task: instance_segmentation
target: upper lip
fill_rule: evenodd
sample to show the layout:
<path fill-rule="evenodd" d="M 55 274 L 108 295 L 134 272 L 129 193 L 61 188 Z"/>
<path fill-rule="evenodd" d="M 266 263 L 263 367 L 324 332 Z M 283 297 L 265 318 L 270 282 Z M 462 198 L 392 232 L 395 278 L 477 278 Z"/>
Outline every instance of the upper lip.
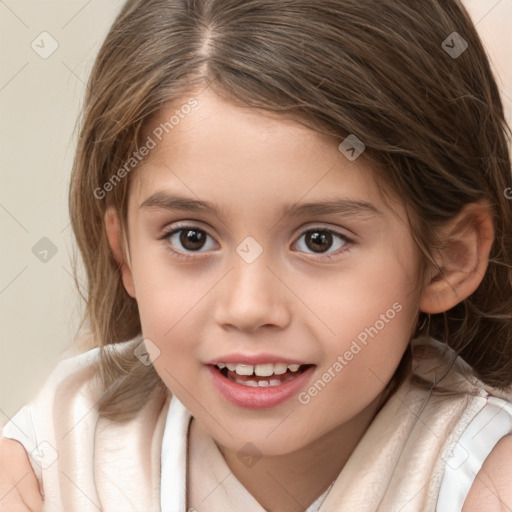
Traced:
<path fill-rule="evenodd" d="M 232 353 L 213 359 L 205 364 L 214 365 L 221 363 L 245 364 L 250 365 L 283 363 L 290 364 L 297 364 L 301 365 L 306 364 L 312 364 L 278 355 L 264 353 L 258 354 L 248 354 Z"/>

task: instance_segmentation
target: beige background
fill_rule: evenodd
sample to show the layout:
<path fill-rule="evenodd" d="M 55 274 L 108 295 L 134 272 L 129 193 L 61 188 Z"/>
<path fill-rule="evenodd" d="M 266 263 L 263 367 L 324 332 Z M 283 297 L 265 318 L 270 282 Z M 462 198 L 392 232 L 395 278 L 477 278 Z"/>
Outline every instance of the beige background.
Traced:
<path fill-rule="evenodd" d="M 74 129 L 86 82 L 95 55 L 113 19 L 123 2 L 119 0 L 43 1 L 0 0 L 0 43 L 3 50 L 0 71 L 0 224 L 2 249 L 0 259 L 0 427 L 37 391 L 63 351 L 68 348 L 77 327 L 81 308 L 71 276 L 70 256 L 73 244 L 67 207 L 67 191 L 76 135 Z M 512 122 L 512 0 L 464 0 L 490 54 L 510 122 Z M 44 237 L 48 238 L 58 251 L 54 255 L 48 253 L 44 263 L 31 250 Z M 39 52 L 49 51 L 52 44 L 58 44 L 58 49 L 45 60 L 31 47 L 32 41 Z M 43 32 L 48 32 L 51 36 L 39 36 Z"/>

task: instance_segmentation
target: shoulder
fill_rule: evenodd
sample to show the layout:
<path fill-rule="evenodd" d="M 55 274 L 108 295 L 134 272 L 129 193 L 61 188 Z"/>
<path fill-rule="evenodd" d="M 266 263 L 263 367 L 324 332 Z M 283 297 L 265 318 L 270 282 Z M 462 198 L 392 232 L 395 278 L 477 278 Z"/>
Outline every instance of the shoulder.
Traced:
<path fill-rule="evenodd" d="M 126 341 L 112 343 L 102 347 L 87 347 L 77 344 L 72 346 L 62 354 L 46 377 L 36 394 L 30 402 L 31 410 L 40 409 L 49 414 L 58 417 L 57 410 L 50 411 L 51 408 L 60 405 L 66 407 L 72 400 L 91 407 L 97 402 L 106 391 L 101 377 L 102 371 L 101 364 L 103 360 L 113 365 L 116 361 L 124 361 L 128 353 L 135 352 L 141 341 L 137 338 Z"/>
<path fill-rule="evenodd" d="M 17 441 L 0 436 L 0 512 L 7 512 L 17 510 L 30 510 L 36 512 L 42 511 L 42 497 L 38 481 L 31 466 L 27 453 L 22 445 Z"/>
<path fill-rule="evenodd" d="M 8 422 L 4 428 L 10 428 L 14 422 L 14 418 L 29 418 L 31 412 L 33 413 L 35 404 L 47 400 L 52 396 L 52 402 L 59 390 L 63 390 L 69 393 L 73 383 L 79 380 L 86 382 L 95 374 L 95 366 L 98 361 L 99 348 L 94 348 L 83 352 L 71 354 L 69 352 L 63 353 L 45 377 L 38 390 L 30 400 L 21 407 L 13 418 Z"/>
<path fill-rule="evenodd" d="M 42 440 L 48 439 L 54 427 L 54 423 L 60 421 L 61 411 L 69 411 L 83 408 L 82 403 L 88 404 L 95 395 L 96 386 L 94 385 L 96 378 L 95 363 L 98 359 L 98 348 L 79 353 L 72 354 L 63 354 L 48 374 L 35 395 L 16 412 L 4 426 L 1 433 L 3 437 L 3 448 L 10 445 L 19 448 L 21 443 L 27 454 L 31 454 L 30 461 L 37 477 L 41 478 L 41 469 L 33 454 L 38 454 L 37 447 Z"/>
<path fill-rule="evenodd" d="M 39 389 L 37 393 L 30 402 L 32 411 L 39 405 L 44 410 L 60 402 L 69 400 L 73 397 L 94 394 L 97 385 L 97 381 L 99 356 L 99 348 L 95 348 L 76 354 L 63 354 L 48 374 Z"/>
<path fill-rule="evenodd" d="M 512 509 L 512 433 L 504 437 L 499 441 L 486 459 L 476 477 L 464 503 L 463 512 L 495 512 L 508 511 Z"/>
<path fill-rule="evenodd" d="M 76 391 L 78 387 L 84 384 L 91 386 L 95 385 L 97 380 L 100 360 L 100 351 L 103 350 L 111 356 L 118 353 L 121 358 L 126 355 L 127 351 L 134 351 L 137 346 L 138 339 L 131 339 L 133 340 L 113 343 L 106 346 L 102 349 L 98 346 L 93 347 L 83 344 L 75 344 L 62 353 L 52 369 L 48 374 L 40 390 L 39 394 L 44 390 L 55 392 L 57 388 L 61 388 L 65 391 L 71 391 L 70 387 Z"/>

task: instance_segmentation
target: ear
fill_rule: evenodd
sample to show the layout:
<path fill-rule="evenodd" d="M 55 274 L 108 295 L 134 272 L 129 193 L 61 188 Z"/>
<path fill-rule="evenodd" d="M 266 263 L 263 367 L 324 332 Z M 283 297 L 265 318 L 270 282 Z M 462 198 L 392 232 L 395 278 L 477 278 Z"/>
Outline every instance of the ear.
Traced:
<path fill-rule="evenodd" d="M 108 240 L 114 258 L 119 266 L 124 286 L 127 292 L 132 298 L 136 299 L 133 278 L 130 266 L 126 259 L 121 245 L 122 233 L 118 212 L 113 206 L 108 206 L 104 216 L 105 227 Z"/>
<path fill-rule="evenodd" d="M 420 311 L 430 314 L 445 312 L 472 294 L 479 286 L 487 269 L 489 256 L 494 238 L 494 231 L 492 214 L 488 205 L 483 203 L 472 203 L 467 205 L 456 217 L 445 226 L 439 234 L 443 247 L 434 258 L 440 268 L 441 272 L 432 265 L 427 273 L 425 285 L 420 300 Z"/>

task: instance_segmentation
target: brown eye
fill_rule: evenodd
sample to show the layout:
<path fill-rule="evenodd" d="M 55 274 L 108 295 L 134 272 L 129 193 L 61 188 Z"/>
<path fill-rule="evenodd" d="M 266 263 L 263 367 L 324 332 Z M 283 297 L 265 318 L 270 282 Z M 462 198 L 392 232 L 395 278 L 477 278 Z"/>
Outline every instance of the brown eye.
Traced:
<path fill-rule="evenodd" d="M 177 253 L 181 253 L 185 256 L 187 252 L 205 252 L 201 251 L 207 244 L 208 238 L 211 238 L 205 231 L 193 226 L 181 226 L 165 234 L 161 239 L 168 244 L 170 251 Z M 215 246 L 206 247 L 206 249 L 210 249 Z"/>
<path fill-rule="evenodd" d="M 318 254 L 322 258 L 329 259 L 336 255 L 347 251 L 348 250 L 346 246 L 352 242 L 349 238 L 335 231 L 328 229 L 312 229 L 304 232 L 298 240 L 297 245 L 304 237 L 304 243 L 302 244 L 307 250 L 304 252 L 309 253 Z M 333 245 L 337 250 L 326 253 Z"/>
<path fill-rule="evenodd" d="M 333 236 L 330 232 L 322 231 L 311 231 L 306 234 L 305 242 L 308 248 L 316 252 L 322 252 L 330 248 L 333 242 Z"/>
<path fill-rule="evenodd" d="M 179 237 L 179 241 L 185 249 L 194 251 L 195 250 L 201 249 L 205 242 L 206 238 L 205 234 L 203 231 L 195 229 L 182 229 Z"/>

